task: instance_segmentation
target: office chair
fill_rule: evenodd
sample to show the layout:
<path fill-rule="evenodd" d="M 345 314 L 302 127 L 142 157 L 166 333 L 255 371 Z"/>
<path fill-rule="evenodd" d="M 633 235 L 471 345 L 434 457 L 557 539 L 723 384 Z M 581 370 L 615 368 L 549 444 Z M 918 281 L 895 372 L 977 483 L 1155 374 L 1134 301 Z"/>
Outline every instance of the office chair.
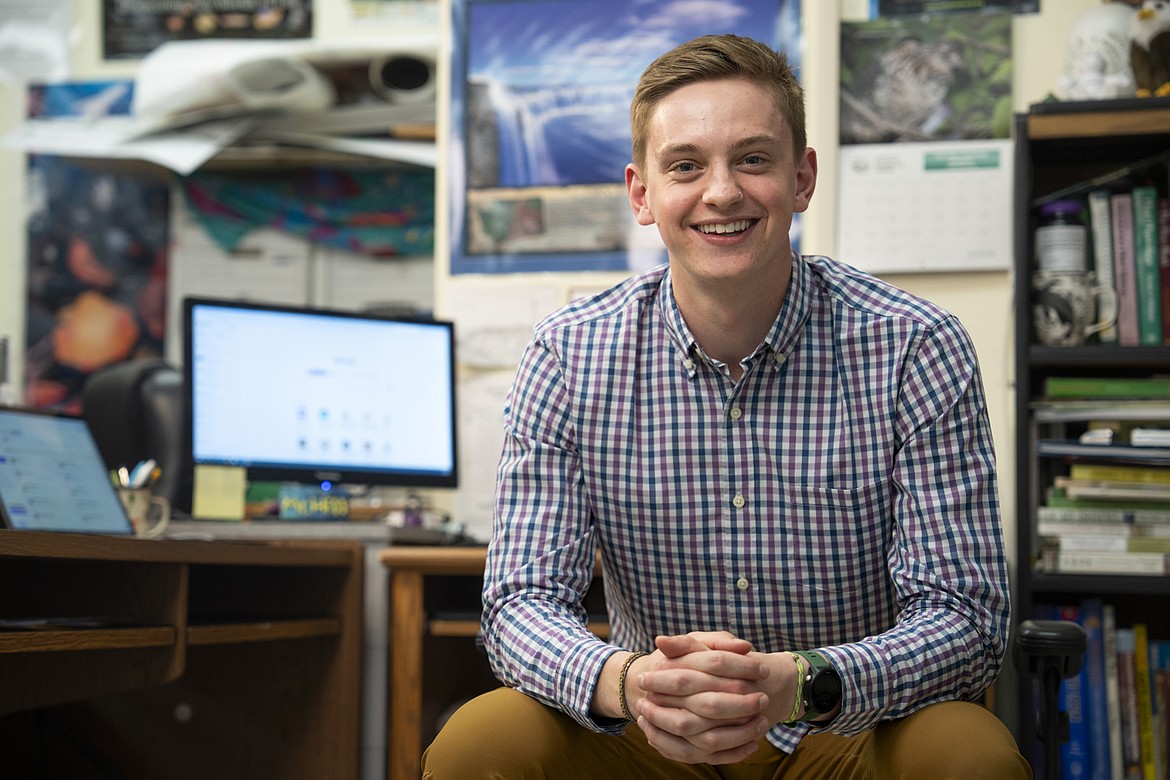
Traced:
<path fill-rule="evenodd" d="M 82 389 L 82 415 L 93 434 L 106 466 L 112 469 L 124 465 L 130 467 L 145 459 L 155 458 L 161 470 L 161 475 L 153 493 L 166 497 L 176 510 L 189 511 L 191 504 L 191 480 L 185 418 L 186 398 L 182 372 L 160 359 L 136 359 L 104 366 L 90 375 Z"/>
<path fill-rule="evenodd" d="M 1076 675 L 1080 670 L 1087 645 L 1087 639 L 1083 628 L 1072 620 L 1025 620 L 1018 626 L 1014 641 L 1014 660 L 1018 671 L 1040 678 L 1042 702 L 1036 714 L 1036 736 L 1044 744 L 1044 777 L 1050 780 L 1059 780 L 1061 775 L 1060 744 L 1069 739 L 1069 715 L 1059 707 L 1059 691 L 1062 680 Z M 1030 746 L 1020 745 L 1022 751 L 1029 750 Z"/>

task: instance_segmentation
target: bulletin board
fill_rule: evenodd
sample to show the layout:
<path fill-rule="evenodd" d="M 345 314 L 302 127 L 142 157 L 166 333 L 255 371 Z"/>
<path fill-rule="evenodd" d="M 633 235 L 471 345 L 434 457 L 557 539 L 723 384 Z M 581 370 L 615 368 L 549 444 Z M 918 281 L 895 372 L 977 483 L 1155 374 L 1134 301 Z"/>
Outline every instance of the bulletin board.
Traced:
<path fill-rule="evenodd" d="M 452 0 L 451 135 L 448 159 L 451 238 L 450 270 L 454 274 L 541 271 L 633 271 L 666 261 L 656 229 L 635 224 L 624 187 L 624 170 L 631 157 L 628 108 L 639 75 L 654 58 L 681 43 L 703 34 L 734 33 L 752 36 L 785 51 L 796 68 L 800 60 L 800 0 L 721 0 L 717 3 L 542 0 Z"/>

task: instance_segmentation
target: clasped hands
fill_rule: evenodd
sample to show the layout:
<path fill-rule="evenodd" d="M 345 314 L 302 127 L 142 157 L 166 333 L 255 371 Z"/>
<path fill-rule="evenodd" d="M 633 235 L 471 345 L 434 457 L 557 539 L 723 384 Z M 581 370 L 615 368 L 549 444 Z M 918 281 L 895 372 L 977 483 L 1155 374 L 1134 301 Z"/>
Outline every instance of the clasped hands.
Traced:
<path fill-rule="evenodd" d="M 754 652 L 751 643 L 726 632 L 693 632 L 685 635 L 657 637 L 655 653 L 634 660 L 626 680 L 626 699 L 650 745 L 666 757 L 685 763 L 731 764 L 742 760 L 757 749 L 761 736 L 774 724 L 788 717 L 792 711 L 796 687 L 795 660 L 787 653 L 767 654 Z"/>

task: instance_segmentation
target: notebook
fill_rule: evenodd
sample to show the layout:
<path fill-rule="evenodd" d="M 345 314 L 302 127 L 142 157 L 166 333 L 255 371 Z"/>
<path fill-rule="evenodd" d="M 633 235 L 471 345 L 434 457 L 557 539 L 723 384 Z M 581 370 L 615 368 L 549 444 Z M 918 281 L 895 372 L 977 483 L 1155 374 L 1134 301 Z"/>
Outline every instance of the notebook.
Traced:
<path fill-rule="evenodd" d="M 22 530 L 74 532 L 102 534 L 133 535 L 133 528 L 118 497 L 105 464 L 89 429 L 81 417 L 59 413 L 15 407 L 0 407 L 0 527 Z"/>

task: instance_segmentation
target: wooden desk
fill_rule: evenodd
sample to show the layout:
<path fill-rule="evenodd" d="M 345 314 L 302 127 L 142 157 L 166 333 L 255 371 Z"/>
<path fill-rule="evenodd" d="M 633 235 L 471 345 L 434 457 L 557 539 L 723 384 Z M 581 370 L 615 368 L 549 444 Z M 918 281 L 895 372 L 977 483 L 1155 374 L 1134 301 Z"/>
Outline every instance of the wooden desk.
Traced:
<path fill-rule="evenodd" d="M 434 719 L 443 707 L 499 685 L 491 675 L 486 657 L 475 649 L 474 639 L 479 630 L 480 596 L 486 552 L 485 547 L 426 547 L 396 546 L 381 552 L 379 561 L 390 570 L 390 709 L 387 764 L 389 780 L 417 780 L 420 776 L 420 753 L 435 735 Z M 589 625 L 598 636 L 606 636 L 609 628 L 602 622 Z"/>
<path fill-rule="evenodd" d="M 380 561 L 390 571 L 390 658 L 388 750 L 387 764 L 389 780 L 417 780 L 420 776 L 420 758 L 423 747 L 423 706 L 424 646 L 428 633 L 433 635 L 474 637 L 478 630 L 478 604 L 470 603 L 470 595 L 465 599 L 468 612 L 464 619 L 438 618 L 428 627 L 425 583 L 427 578 L 444 577 L 482 578 L 485 564 L 486 547 L 421 547 L 401 546 L 388 548 L 380 554 Z M 433 739 L 433 731 L 428 729 L 429 737 Z M 483 668 L 488 664 L 482 659 Z"/>
<path fill-rule="evenodd" d="M 357 778 L 359 765 L 363 581 L 363 548 L 352 542 L 237 543 L 147 540 L 0 530 L 0 619 L 7 621 L 0 632 L 0 765 L 17 776 L 168 778 Z M 33 629 L 14 627 L 14 622 L 46 618 L 46 625 Z"/>

